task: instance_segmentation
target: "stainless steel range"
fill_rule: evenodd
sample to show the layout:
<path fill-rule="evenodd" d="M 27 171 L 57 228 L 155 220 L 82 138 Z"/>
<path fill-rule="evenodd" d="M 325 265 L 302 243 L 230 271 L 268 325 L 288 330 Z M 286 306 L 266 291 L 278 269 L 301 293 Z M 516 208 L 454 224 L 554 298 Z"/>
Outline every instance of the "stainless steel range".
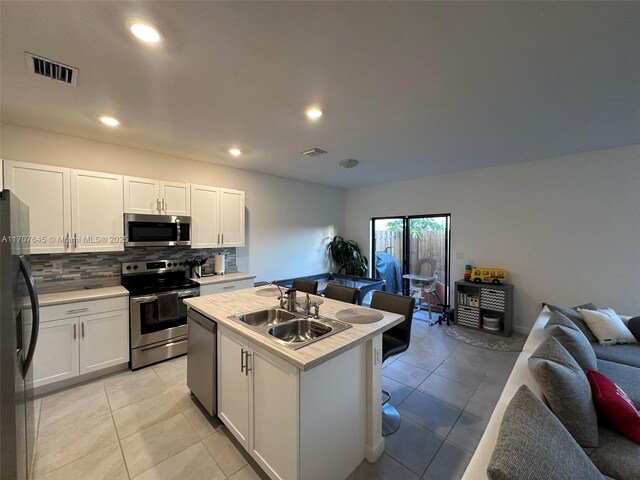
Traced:
<path fill-rule="evenodd" d="M 130 293 L 130 328 L 131 366 L 133 370 L 187 353 L 187 309 L 183 299 L 199 296 L 199 284 L 187 279 L 183 262 L 178 260 L 147 261 L 122 263 L 122 284 Z"/>

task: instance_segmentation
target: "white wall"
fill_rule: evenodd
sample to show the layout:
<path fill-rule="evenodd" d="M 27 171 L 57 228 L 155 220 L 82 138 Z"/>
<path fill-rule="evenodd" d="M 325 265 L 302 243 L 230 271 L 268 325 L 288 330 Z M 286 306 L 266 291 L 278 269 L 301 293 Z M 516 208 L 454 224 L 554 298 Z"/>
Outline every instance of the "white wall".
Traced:
<path fill-rule="evenodd" d="M 344 219 L 344 190 L 338 189 L 182 158 L 70 136 L 4 124 L 0 126 L 0 159 L 57 165 L 73 168 L 232 188 L 246 191 L 247 247 L 237 249 L 237 261 L 239 270 L 257 274 L 257 280 L 270 280 L 326 272 L 329 267 L 326 261 L 325 247 L 327 238 L 342 231 Z"/>
<path fill-rule="evenodd" d="M 503 267 L 508 269 L 515 296 L 515 327 L 521 331 L 529 330 L 539 312 L 541 302 L 572 305 L 590 301 L 629 314 L 640 314 L 640 145 L 574 155 L 546 160 L 502 166 L 348 190 L 346 196 L 345 235 L 364 245 L 369 245 L 371 216 L 441 213 L 452 213 L 452 280 L 462 278 L 465 260 L 456 260 L 456 253 L 461 253 L 475 265 Z"/>

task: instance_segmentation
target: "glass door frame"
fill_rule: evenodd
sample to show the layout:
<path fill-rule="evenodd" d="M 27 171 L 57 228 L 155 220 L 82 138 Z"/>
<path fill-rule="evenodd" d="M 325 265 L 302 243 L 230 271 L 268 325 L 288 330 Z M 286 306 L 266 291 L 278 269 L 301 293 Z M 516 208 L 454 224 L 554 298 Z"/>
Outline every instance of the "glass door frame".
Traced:
<path fill-rule="evenodd" d="M 403 222 L 403 253 L 401 262 L 403 275 L 409 273 L 411 252 L 410 251 L 410 223 L 412 219 L 423 218 L 434 218 L 445 217 L 446 221 L 445 236 L 445 243 L 446 247 L 444 267 L 445 271 L 445 297 L 442 302 L 449 304 L 450 292 L 451 236 L 451 219 L 452 215 L 449 213 L 439 213 L 437 214 L 407 215 L 397 215 L 378 217 L 372 217 L 371 222 L 371 235 L 370 274 L 373 279 L 375 272 L 375 255 L 376 251 L 375 238 L 375 224 L 376 220 L 390 220 L 401 219 Z M 403 280 L 403 294 L 409 295 L 409 280 Z"/>

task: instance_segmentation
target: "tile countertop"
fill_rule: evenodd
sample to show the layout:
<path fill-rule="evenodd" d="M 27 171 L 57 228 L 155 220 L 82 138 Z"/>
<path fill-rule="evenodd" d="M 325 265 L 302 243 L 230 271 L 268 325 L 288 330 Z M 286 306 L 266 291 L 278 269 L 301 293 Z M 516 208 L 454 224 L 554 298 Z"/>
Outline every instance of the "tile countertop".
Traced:
<path fill-rule="evenodd" d="M 71 303 L 90 300 L 96 300 L 124 296 L 129 296 L 129 291 L 119 285 L 106 287 L 86 289 L 82 289 L 52 293 L 46 293 L 38 294 L 39 307 L 53 305 Z"/>
<path fill-rule="evenodd" d="M 290 349 L 260 334 L 239 322 L 228 318 L 232 315 L 276 306 L 278 302 L 275 297 L 264 297 L 256 295 L 256 291 L 264 287 L 255 288 L 186 299 L 185 303 L 190 307 L 281 358 L 302 370 L 308 370 L 354 347 L 400 323 L 405 318 L 401 315 L 383 312 L 384 316 L 380 321 L 367 324 L 354 324 L 351 328 L 317 341 L 297 350 Z M 335 318 L 335 313 L 342 309 L 355 307 L 354 305 L 325 298 L 320 308 L 320 315 L 324 317 Z"/>
<path fill-rule="evenodd" d="M 235 281 L 254 279 L 256 275 L 249 274 L 247 273 L 238 272 L 234 273 L 230 273 L 222 275 L 218 275 L 208 276 L 200 278 L 191 278 L 191 280 L 203 285 L 218 283 L 223 283 Z"/>

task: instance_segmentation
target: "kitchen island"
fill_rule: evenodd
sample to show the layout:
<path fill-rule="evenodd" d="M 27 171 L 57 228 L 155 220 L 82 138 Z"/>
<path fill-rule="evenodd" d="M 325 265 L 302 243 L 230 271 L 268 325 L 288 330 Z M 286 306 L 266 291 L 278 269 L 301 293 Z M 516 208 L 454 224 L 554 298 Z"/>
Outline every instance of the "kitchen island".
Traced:
<path fill-rule="evenodd" d="M 295 350 L 287 347 L 232 318 L 237 314 L 275 307 L 279 304 L 275 296 L 265 297 L 258 294 L 262 287 L 187 299 L 184 303 L 217 324 L 217 380 L 218 416 L 242 445 L 271 478 L 286 480 L 342 479 L 347 477 L 364 459 L 374 463 L 384 452 L 384 440 L 381 434 L 382 333 L 402 321 L 404 316 L 384 312 L 381 321 L 365 324 L 355 324 L 350 328 Z M 337 312 L 353 305 L 324 298 L 319 313 L 323 317 L 335 320 Z"/>

